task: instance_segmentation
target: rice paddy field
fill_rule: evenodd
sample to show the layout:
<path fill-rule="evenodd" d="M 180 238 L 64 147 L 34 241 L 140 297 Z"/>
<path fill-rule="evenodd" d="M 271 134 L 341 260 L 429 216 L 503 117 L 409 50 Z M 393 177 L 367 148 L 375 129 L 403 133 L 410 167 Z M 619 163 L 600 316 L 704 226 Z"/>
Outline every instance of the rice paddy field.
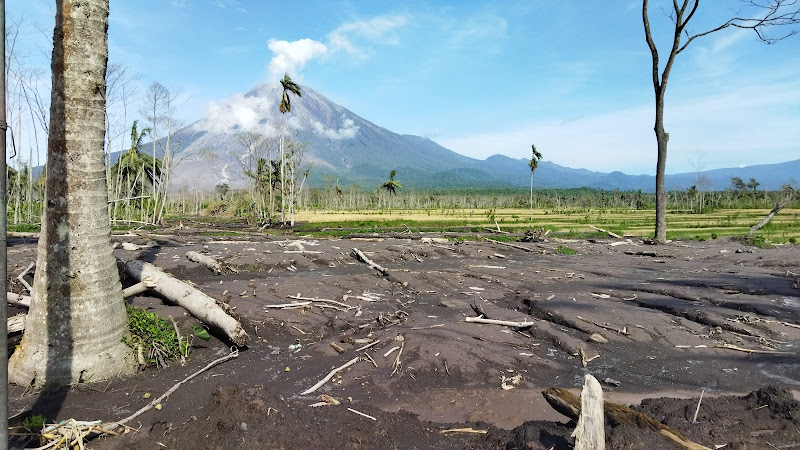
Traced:
<path fill-rule="evenodd" d="M 489 228 L 518 233 L 533 228 L 544 228 L 554 234 L 573 236 L 590 236 L 598 233 L 590 225 L 622 235 L 637 237 L 649 237 L 653 234 L 655 210 L 609 209 L 536 210 L 522 209 L 458 209 L 432 210 L 400 209 L 389 211 L 301 211 L 296 214 L 296 221 L 304 223 L 297 231 L 306 231 L 319 235 L 345 234 L 354 232 L 416 231 L 427 231 L 480 232 Z M 769 213 L 769 209 L 726 209 L 702 214 L 671 211 L 667 214 L 668 238 L 678 240 L 706 240 L 715 238 L 746 235 L 751 227 L 757 224 Z M 783 209 L 763 228 L 756 233 L 759 238 L 774 243 L 796 243 L 800 238 L 800 209 Z"/>

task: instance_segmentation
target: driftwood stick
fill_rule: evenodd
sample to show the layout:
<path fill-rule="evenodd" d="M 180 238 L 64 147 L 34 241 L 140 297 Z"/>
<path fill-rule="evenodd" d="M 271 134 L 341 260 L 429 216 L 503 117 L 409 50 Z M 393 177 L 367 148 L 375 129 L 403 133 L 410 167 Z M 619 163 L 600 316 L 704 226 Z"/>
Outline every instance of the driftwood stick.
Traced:
<path fill-rule="evenodd" d="M 377 421 L 378 420 L 374 417 L 361 412 L 354 409 L 347 407 L 348 411 L 352 412 L 359 415 L 372 420 L 375 421 Z"/>
<path fill-rule="evenodd" d="M 135 260 L 126 263 L 127 271 L 134 279 L 141 281 L 147 278 L 152 279 L 155 284 L 154 290 L 167 299 L 183 307 L 193 315 L 205 323 L 218 329 L 225 333 L 232 342 L 239 346 L 245 345 L 249 339 L 240 322 L 229 315 L 218 305 L 214 299 L 195 288 L 179 280 L 168 275 L 153 265 L 143 261 Z"/>
<path fill-rule="evenodd" d="M 479 317 L 466 317 L 465 320 L 466 322 L 498 325 L 521 328 L 533 326 L 533 322 L 521 321 L 511 321 L 491 319 L 487 319 Z"/>
<path fill-rule="evenodd" d="M 702 400 L 703 399 L 704 389 L 701 392 L 701 393 L 695 412 L 693 418 L 692 423 L 696 423 L 697 418 Z"/>
<path fill-rule="evenodd" d="M 303 302 L 297 302 L 281 304 L 267 305 L 263 306 L 264 309 L 284 309 L 300 307 L 307 306 L 311 305 L 312 301 L 305 301 Z"/>
<path fill-rule="evenodd" d="M 31 262 L 28 267 L 24 270 L 16 277 L 20 282 L 26 289 L 28 293 L 32 292 L 32 288 L 28 282 L 24 279 L 24 276 L 28 274 L 31 269 L 35 268 L 36 264 L 35 262 Z"/>
<path fill-rule="evenodd" d="M 326 383 L 337 373 L 351 366 L 359 361 L 360 357 L 355 357 L 343 365 L 339 367 L 332 370 L 332 371 L 316 384 L 310 388 L 302 392 L 300 395 L 307 395 L 314 392 L 321 387 Z"/>
<path fill-rule="evenodd" d="M 578 419 L 576 428 L 571 436 L 575 438 L 574 450 L 605 450 L 605 444 L 604 413 L 603 402 L 603 393 L 602 388 L 596 378 L 589 374 L 584 377 L 584 384 L 581 395 L 581 411 Z"/>
<path fill-rule="evenodd" d="M 770 350 L 750 349 L 728 344 L 719 344 L 714 346 L 717 348 L 721 348 L 739 351 L 748 353 L 769 354 L 783 354 L 790 355 L 794 354 L 793 352 L 777 351 Z"/>
<path fill-rule="evenodd" d="M 31 301 L 31 297 L 18 294 L 10 292 L 7 292 L 7 303 L 11 305 L 24 307 L 26 308 L 30 308 Z"/>
<path fill-rule="evenodd" d="M 316 302 L 327 303 L 339 306 L 348 309 L 355 309 L 356 307 L 339 302 L 334 300 L 315 298 L 301 297 L 299 294 L 295 296 L 291 295 L 286 297 L 291 299 L 298 300 Z"/>
<path fill-rule="evenodd" d="M 505 242 L 503 242 L 488 238 L 484 237 L 485 240 L 492 243 L 502 245 L 520 250 L 528 252 L 539 252 L 536 250 L 532 249 L 522 246 Z"/>
<path fill-rule="evenodd" d="M 677 431 L 646 415 L 635 411 L 623 405 L 614 402 L 604 401 L 604 412 L 606 420 L 613 426 L 623 425 L 637 427 L 645 430 L 656 431 L 667 439 L 686 450 L 710 450 L 709 448 L 691 441 Z M 557 411 L 573 420 L 578 420 L 580 415 L 581 399 L 565 389 L 557 387 L 552 387 L 542 392 L 546 401 Z"/>
<path fill-rule="evenodd" d="M 381 341 L 382 340 L 378 339 L 374 341 L 356 349 L 356 352 L 365 350 L 381 342 Z"/>
<path fill-rule="evenodd" d="M 155 283 L 151 279 L 147 278 L 127 288 L 123 289 L 122 293 L 124 298 L 126 298 L 141 294 L 147 290 L 155 287 Z"/>
<path fill-rule="evenodd" d="M 116 422 L 110 423 L 98 429 L 98 433 L 102 434 L 120 427 L 134 419 L 145 412 L 151 409 L 161 402 L 171 394 L 177 390 L 181 385 L 189 381 L 209 369 L 221 363 L 237 357 L 239 353 L 238 350 L 233 350 L 230 354 L 215 360 L 211 362 L 201 369 L 192 374 L 183 380 L 174 385 L 162 395 L 151 402 L 133 414 Z"/>
<path fill-rule="evenodd" d="M 379 265 L 374 262 L 358 249 L 353 247 L 352 252 L 353 256 L 360 261 L 368 264 L 370 268 L 376 270 L 384 276 L 388 276 L 388 270 Z"/>
<path fill-rule="evenodd" d="M 205 266 L 211 270 L 218 275 L 222 273 L 222 269 L 220 263 L 212 257 L 205 255 L 195 251 L 186 251 L 186 257 L 191 261 L 199 263 Z"/>

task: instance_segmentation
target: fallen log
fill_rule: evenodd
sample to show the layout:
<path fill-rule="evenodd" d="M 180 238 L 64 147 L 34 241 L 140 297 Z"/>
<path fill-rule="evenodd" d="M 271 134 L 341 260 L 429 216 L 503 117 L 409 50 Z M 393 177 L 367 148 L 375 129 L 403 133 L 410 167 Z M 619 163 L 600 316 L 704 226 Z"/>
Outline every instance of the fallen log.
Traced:
<path fill-rule="evenodd" d="M 762 221 L 750 228 L 747 236 L 750 237 L 757 231 L 768 224 L 771 220 L 784 206 L 778 203 Z"/>
<path fill-rule="evenodd" d="M 241 324 L 219 307 L 214 299 L 193 287 L 165 273 L 153 265 L 143 261 L 133 260 L 126 263 L 126 270 L 135 280 L 142 281 L 148 278 L 154 283 L 153 290 L 169 300 L 183 307 L 194 316 L 208 325 L 216 328 L 225 333 L 232 342 L 239 346 L 245 345 L 249 339 Z"/>
<path fill-rule="evenodd" d="M 10 292 L 7 292 L 7 303 L 11 305 L 24 307 L 26 308 L 30 308 L 31 298 L 30 296 L 26 296 Z"/>
<path fill-rule="evenodd" d="M 146 279 L 139 282 L 122 290 L 123 298 L 131 297 L 142 293 L 151 288 L 155 286 L 151 279 Z"/>
<path fill-rule="evenodd" d="M 190 261 L 195 262 L 202 264 L 211 270 L 217 275 L 222 274 L 222 269 L 220 263 L 213 258 L 199 253 L 195 251 L 186 251 L 186 256 Z"/>
<path fill-rule="evenodd" d="M 611 237 L 617 238 L 618 239 L 622 239 L 622 237 L 617 234 L 614 233 L 591 225 L 588 225 L 588 227 L 594 230 L 601 232 L 606 233 Z"/>
<path fill-rule="evenodd" d="M 685 450 L 711 450 L 707 447 L 703 446 L 688 439 L 679 432 L 644 414 L 635 411 L 630 408 L 614 402 L 604 401 L 604 414 L 607 421 L 613 426 L 624 425 L 657 432 L 662 436 Z M 546 401 L 557 411 L 573 420 L 579 420 L 581 408 L 581 399 L 565 389 L 557 387 L 551 387 L 542 392 Z"/>
<path fill-rule="evenodd" d="M 373 261 L 357 248 L 353 248 L 352 251 L 353 256 L 360 261 L 365 263 L 372 269 L 376 270 L 384 276 L 388 276 L 389 274 L 388 269 L 384 268 Z"/>

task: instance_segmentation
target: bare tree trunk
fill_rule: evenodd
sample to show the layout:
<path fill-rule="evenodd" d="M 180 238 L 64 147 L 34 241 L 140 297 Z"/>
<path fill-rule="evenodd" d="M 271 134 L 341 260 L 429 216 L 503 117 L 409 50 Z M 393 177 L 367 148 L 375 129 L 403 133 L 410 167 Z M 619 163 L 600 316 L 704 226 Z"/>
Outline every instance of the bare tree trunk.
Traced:
<path fill-rule="evenodd" d="M 17 384 L 42 386 L 102 380 L 136 370 L 130 349 L 120 341 L 127 329 L 127 318 L 116 265 L 111 248 L 104 163 L 105 82 L 107 54 L 108 0 L 58 0 L 52 64 L 53 76 L 48 151 L 45 211 L 38 251 L 37 267 L 30 311 L 26 324 L 25 338 L 9 361 L 9 380 Z"/>

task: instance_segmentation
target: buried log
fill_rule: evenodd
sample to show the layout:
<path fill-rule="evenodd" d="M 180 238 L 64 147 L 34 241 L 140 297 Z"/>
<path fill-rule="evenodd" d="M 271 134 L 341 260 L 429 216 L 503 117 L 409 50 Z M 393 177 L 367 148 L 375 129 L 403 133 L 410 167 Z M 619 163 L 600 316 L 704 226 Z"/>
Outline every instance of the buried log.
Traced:
<path fill-rule="evenodd" d="M 709 448 L 701 445 L 690 440 L 677 431 L 646 415 L 635 411 L 623 405 L 614 402 L 604 401 L 604 414 L 607 421 L 613 426 L 624 425 L 657 432 L 662 436 L 682 448 L 688 450 L 709 450 Z M 557 387 L 551 387 L 542 392 L 545 399 L 555 410 L 573 420 L 578 420 L 581 413 L 581 398 L 564 389 Z"/>
<path fill-rule="evenodd" d="M 366 256 L 363 252 L 356 248 L 353 248 L 352 251 L 353 256 L 360 261 L 365 263 L 372 269 L 376 270 L 384 276 L 390 275 L 388 269 L 384 268 L 376 263 Z"/>
<path fill-rule="evenodd" d="M 151 288 L 167 299 L 181 306 L 204 323 L 217 328 L 226 334 L 230 340 L 239 346 L 245 345 L 249 339 L 241 324 L 219 307 L 214 299 L 193 287 L 165 273 L 153 265 L 143 261 L 133 260 L 126 263 L 126 271 L 135 279 L 141 281 L 148 279 L 155 285 Z"/>
<path fill-rule="evenodd" d="M 222 273 L 222 268 L 219 262 L 213 258 L 202 254 L 195 251 L 186 251 L 186 256 L 190 261 L 199 263 L 205 266 L 214 272 L 214 274 L 219 275 Z"/>

